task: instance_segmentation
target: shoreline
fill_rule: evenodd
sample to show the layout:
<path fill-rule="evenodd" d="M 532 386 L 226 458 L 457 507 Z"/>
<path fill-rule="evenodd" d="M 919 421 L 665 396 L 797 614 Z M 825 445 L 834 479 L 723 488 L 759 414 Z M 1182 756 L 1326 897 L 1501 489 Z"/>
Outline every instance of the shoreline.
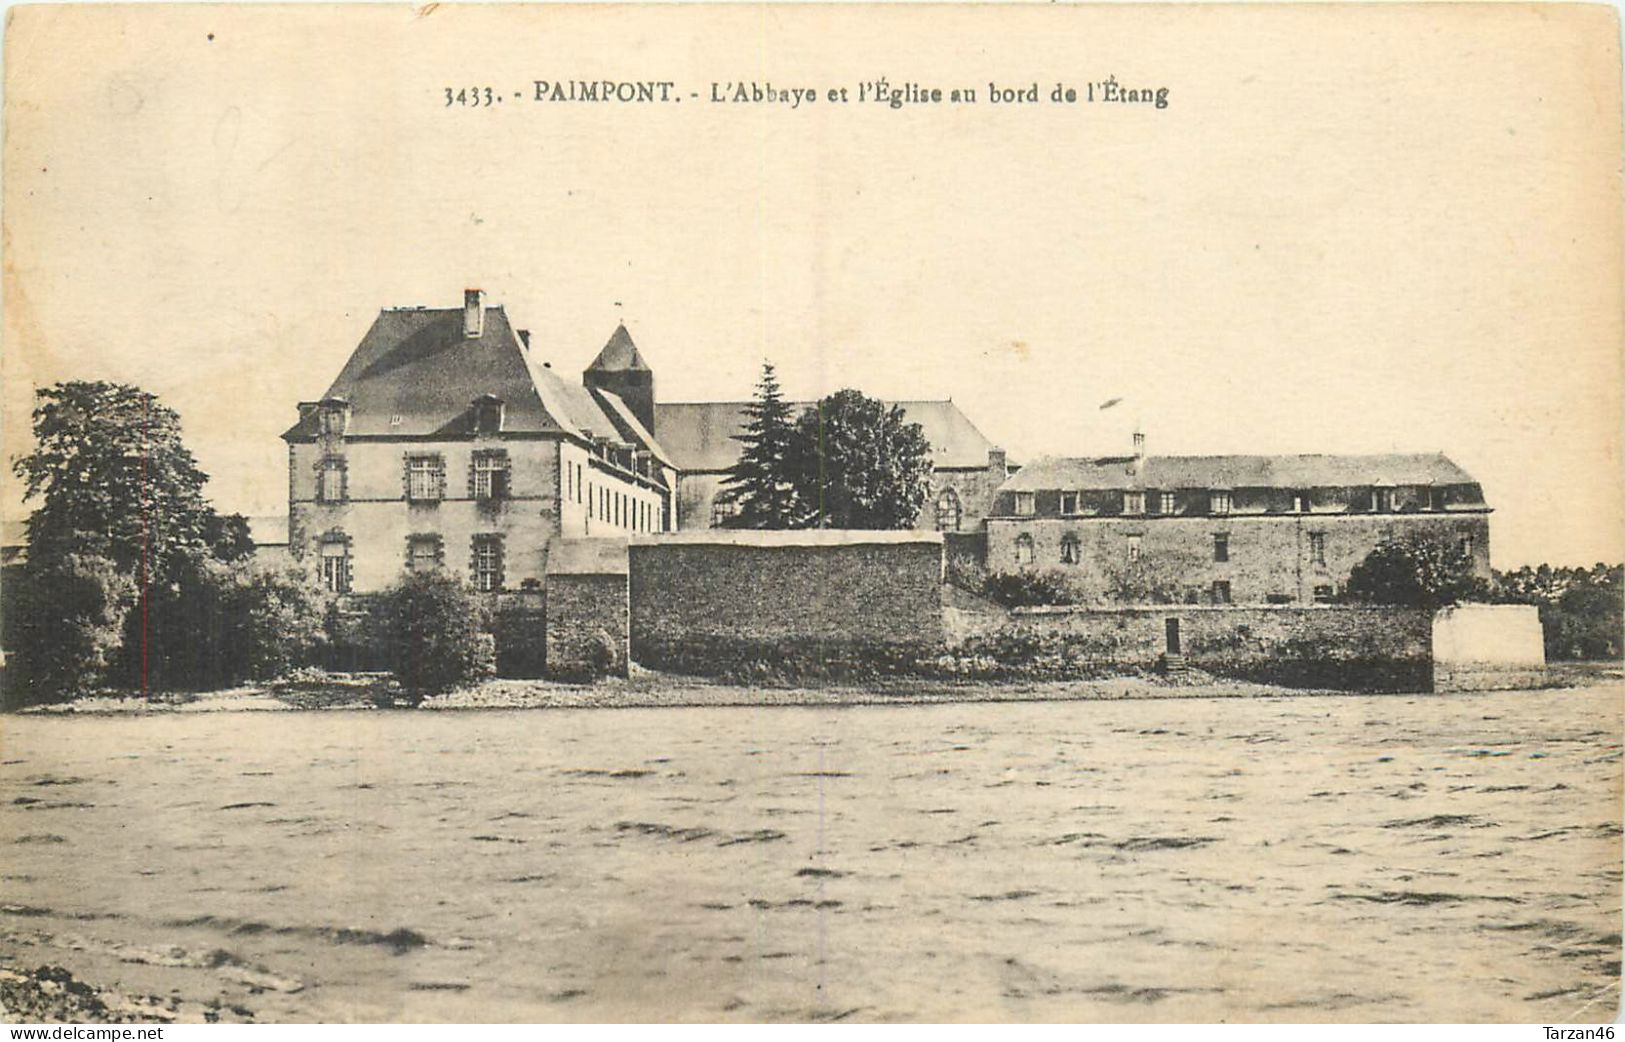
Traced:
<path fill-rule="evenodd" d="M 544 680 L 493 679 L 474 687 L 429 697 L 416 709 L 437 712 L 512 710 L 913 706 L 949 704 L 1162 700 L 1385 697 L 1440 698 L 1485 692 L 1371 691 L 1290 687 L 1200 676 L 1174 678 L 1135 676 L 1080 680 L 937 681 L 910 680 L 794 685 L 752 685 L 641 671 L 630 678 L 575 684 Z M 379 711 L 410 706 L 381 707 L 372 702 L 367 684 L 337 682 L 300 689 L 279 689 L 274 685 L 251 685 L 213 691 L 153 694 L 103 693 L 61 703 L 15 709 L 17 715 L 56 716 L 242 712 L 301 712 Z M 1622 667 L 1611 663 L 1565 664 L 1549 669 L 1549 684 L 1532 690 L 1565 691 L 1620 681 Z"/>

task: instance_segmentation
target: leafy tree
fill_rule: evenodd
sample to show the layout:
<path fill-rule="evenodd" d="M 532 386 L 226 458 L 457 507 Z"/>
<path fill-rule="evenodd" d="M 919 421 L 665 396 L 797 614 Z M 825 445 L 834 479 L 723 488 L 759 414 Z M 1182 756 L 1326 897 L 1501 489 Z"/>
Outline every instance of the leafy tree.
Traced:
<path fill-rule="evenodd" d="M 804 412 L 797 420 L 786 461 L 787 474 L 796 496 L 796 527 L 863 529 L 904 529 L 912 526 L 929 495 L 932 467 L 929 444 L 919 424 L 906 422 L 904 411 L 847 388 L 832 394 Z"/>
<path fill-rule="evenodd" d="M 717 501 L 738 508 L 724 527 L 756 529 L 783 529 L 793 527 L 797 517 L 795 488 L 788 479 L 786 464 L 792 448 L 794 429 L 790 405 L 784 401 L 772 363 L 764 362 L 755 398 L 745 409 L 747 420 L 743 434 L 734 436 L 744 446 L 739 459 L 727 474 Z"/>
<path fill-rule="evenodd" d="M 489 677 L 495 670 L 495 649 L 486 602 L 465 583 L 445 572 L 409 573 L 378 597 L 374 605 L 375 618 L 391 669 L 404 690 L 415 701 L 428 694 L 446 691 Z"/>
<path fill-rule="evenodd" d="M 228 563 L 248 559 L 256 551 L 247 519 L 240 514 L 220 515 L 211 511 L 205 520 L 204 535 L 209 552 L 217 559 Z"/>
<path fill-rule="evenodd" d="M 201 492 L 207 478 L 182 443 L 179 417 L 150 394 L 124 384 L 72 381 L 37 390 L 33 420 L 35 451 L 14 461 L 14 472 L 23 479 L 25 498 L 41 501 L 28 522 L 29 559 L 44 562 L 75 554 L 92 554 L 108 558 L 145 590 L 155 583 L 174 581 L 185 559 L 207 551 L 212 512 Z"/>
<path fill-rule="evenodd" d="M 31 561 L 23 573 L 13 604 L 18 614 L 14 624 L 19 638 L 13 678 L 8 678 L 6 702 L 10 705 L 55 701 L 84 693 L 105 682 L 114 655 L 119 646 L 124 620 L 136 598 L 134 584 L 110 559 L 88 555 L 68 554 L 38 562 Z"/>
<path fill-rule="evenodd" d="M 1434 608 L 1467 600 L 1487 599 L 1489 592 L 1488 585 L 1477 575 L 1471 554 L 1454 539 L 1437 534 L 1385 538 L 1352 570 L 1346 588 L 1348 598 L 1355 601 Z"/>
<path fill-rule="evenodd" d="M 1625 566 L 1598 563 L 1590 569 L 1553 567 L 1546 564 L 1496 574 L 1495 593 L 1498 600 L 1539 606 L 1548 659 L 1618 659 L 1625 644 Z"/>

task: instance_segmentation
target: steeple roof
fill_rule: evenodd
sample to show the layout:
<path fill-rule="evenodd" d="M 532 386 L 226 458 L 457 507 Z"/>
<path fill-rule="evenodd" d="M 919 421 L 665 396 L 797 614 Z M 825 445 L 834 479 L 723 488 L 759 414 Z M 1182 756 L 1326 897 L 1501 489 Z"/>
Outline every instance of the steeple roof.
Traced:
<path fill-rule="evenodd" d="M 621 322 L 589 368 L 589 371 L 650 371 L 650 367 L 644 361 L 624 324 Z"/>

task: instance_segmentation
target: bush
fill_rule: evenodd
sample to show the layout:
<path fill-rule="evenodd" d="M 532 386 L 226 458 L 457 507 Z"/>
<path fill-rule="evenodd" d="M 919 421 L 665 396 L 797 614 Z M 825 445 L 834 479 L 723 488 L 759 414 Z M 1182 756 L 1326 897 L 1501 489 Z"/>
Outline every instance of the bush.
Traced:
<path fill-rule="evenodd" d="M 987 575 L 984 586 L 985 596 L 1006 607 L 1068 605 L 1081 603 L 1082 597 L 1065 574 L 1055 570 L 1039 571 L 996 572 Z"/>
<path fill-rule="evenodd" d="M 485 600 L 462 582 L 444 573 L 411 574 L 377 597 L 372 608 L 386 660 L 409 700 L 417 701 L 426 695 L 447 691 L 485 679 L 495 673 L 495 639 L 489 631 L 489 610 Z"/>
<path fill-rule="evenodd" d="M 135 585 L 106 557 L 70 554 L 51 563 L 27 568 L 14 604 L 19 616 L 15 621 L 18 644 L 13 679 L 7 678 L 6 705 L 15 706 L 65 700 L 86 692 L 104 682 L 121 641 L 125 619 L 135 601 Z"/>
<path fill-rule="evenodd" d="M 311 666 L 327 643 L 326 620 L 330 597 L 305 568 L 291 564 L 275 564 L 241 561 L 216 572 L 223 594 L 220 599 L 224 634 L 219 658 L 227 680 L 271 680 L 300 668 Z"/>

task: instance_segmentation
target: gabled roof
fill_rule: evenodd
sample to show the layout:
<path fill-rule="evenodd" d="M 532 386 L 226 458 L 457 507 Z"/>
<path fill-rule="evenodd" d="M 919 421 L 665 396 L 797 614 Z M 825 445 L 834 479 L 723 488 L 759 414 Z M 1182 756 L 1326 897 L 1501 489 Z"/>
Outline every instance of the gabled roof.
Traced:
<path fill-rule="evenodd" d="M 1001 485 L 1001 491 L 1220 488 L 1308 488 L 1395 485 L 1472 485 L 1476 481 L 1442 453 L 1435 454 L 1146 456 L 1136 471 L 1133 457 L 1092 458 L 1048 457 L 1031 462 Z"/>
<path fill-rule="evenodd" d="M 561 377 L 521 343 L 501 306 L 488 306 L 484 312 L 481 337 L 463 336 L 464 309 L 384 309 L 379 315 L 323 398 L 343 398 L 351 407 L 348 436 L 455 437 L 472 433 L 472 401 L 482 395 L 492 395 L 504 401 L 504 433 L 564 433 L 640 444 L 662 458 L 666 455 L 642 427 L 629 430 L 618 424 L 611 407 L 578 382 Z M 308 414 L 282 436 L 292 441 L 315 438 L 318 418 Z M 612 347 L 624 332 L 624 327 L 610 341 Z"/>
<path fill-rule="evenodd" d="M 738 459 L 743 445 L 733 437 L 744 432 L 746 401 L 724 402 L 657 403 L 655 407 L 656 433 L 681 472 L 726 471 Z M 932 447 L 932 462 L 937 469 L 986 467 L 993 445 L 952 401 L 902 401 L 886 403 L 902 407 L 907 422 L 919 423 Z M 817 402 L 787 402 L 794 416 Z"/>
<path fill-rule="evenodd" d="M 590 370 L 609 371 L 621 371 L 634 370 L 649 371 L 649 367 L 643 359 L 623 322 L 617 328 L 589 368 Z"/>

